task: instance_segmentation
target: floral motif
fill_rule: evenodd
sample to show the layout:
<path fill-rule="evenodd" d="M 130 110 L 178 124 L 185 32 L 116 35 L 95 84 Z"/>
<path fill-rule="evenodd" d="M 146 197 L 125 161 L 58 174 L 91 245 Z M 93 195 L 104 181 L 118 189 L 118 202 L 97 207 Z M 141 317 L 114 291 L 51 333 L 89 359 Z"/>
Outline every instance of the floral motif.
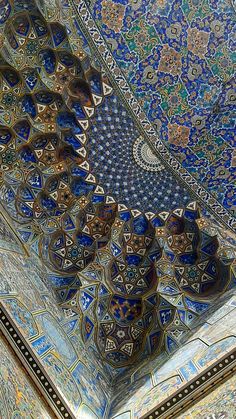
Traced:
<path fill-rule="evenodd" d="M 174 114 L 180 114 L 187 110 L 188 108 L 187 98 L 188 94 L 183 84 L 182 83 L 179 83 L 169 86 L 168 85 L 163 88 L 159 88 L 159 93 L 161 97 L 161 106 L 163 110 L 167 113 L 168 117 L 172 116 Z"/>
<path fill-rule="evenodd" d="M 170 142 L 170 143 L 174 144 L 178 146 L 185 147 L 188 145 L 190 132 L 190 128 L 186 126 L 182 126 L 175 123 L 173 124 L 169 124 L 168 127 L 168 138 Z"/>
<path fill-rule="evenodd" d="M 169 73 L 174 76 L 180 75 L 182 66 L 181 55 L 181 54 L 172 48 L 167 45 L 164 45 L 161 52 L 161 56 L 158 68 L 158 70 L 165 73 Z"/>
<path fill-rule="evenodd" d="M 169 38 L 172 39 L 179 39 L 181 34 L 182 28 L 181 24 L 178 22 L 174 22 L 176 23 L 172 23 L 166 30 L 166 33 Z"/>
<path fill-rule="evenodd" d="M 209 33 L 205 32 L 206 31 L 201 31 L 196 28 L 189 28 L 188 31 L 188 36 L 187 41 L 188 49 L 194 54 L 200 57 L 200 58 L 204 58 L 207 52 L 207 48 L 209 39 Z"/>
<path fill-rule="evenodd" d="M 102 3 L 102 12 L 101 10 L 102 18 L 103 22 L 107 25 L 107 27 L 113 30 L 117 33 L 120 32 L 121 28 L 122 28 L 125 10 L 125 6 L 119 3 L 116 3 L 111 0 L 103 0 Z"/>
<path fill-rule="evenodd" d="M 2 104 L 7 108 L 11 108 L 15 106 L 17 101 L 17 97 L 11 93 L 6 93 L 8 94 L 3 95 L 2 100 Z"/>
<path fill-rule="evenodd" d="M 143 18 L 135 23 L 127 34 L 124 35 L 130 50 L 134 51 L 138 53 L 140 57 L 145 57 L 149 54 L 159 41 L 159 39 L 154 27 L 150 25 L 147 25 L 147 23 Z"/>
<path fill-rule="evenodd" d="M 191 65 L 190 65 L 187 73 L 189 80 L 194 81 L 194 80 L 199 78 L 199 77 L 202 73 L 202 68 L 200 64 L 194 63 Z"/>
<path fill-rule="evenodd" d="M 143 76 L 142 81 L 152 85 L 152 84 L 156 84 L 158 80 L 158 76 L 151 65 L 150 65 L 146 67 L 143 72 Z"/>
<path fill-rule="evenodd" d="M 218 19 L 214 19 L 210 24 L 210 27 L 212 32 L 216 38 L 219 38 L 223 36 L 225 31 L 225 23 Z"/>

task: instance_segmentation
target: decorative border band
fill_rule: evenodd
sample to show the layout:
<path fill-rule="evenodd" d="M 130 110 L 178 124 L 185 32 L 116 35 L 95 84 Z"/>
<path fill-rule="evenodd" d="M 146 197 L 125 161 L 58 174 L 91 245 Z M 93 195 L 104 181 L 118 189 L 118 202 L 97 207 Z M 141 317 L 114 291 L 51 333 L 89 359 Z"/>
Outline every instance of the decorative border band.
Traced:
<path fill-rule="evenodd" d="M 236 347 L 222 358 L 206 369 L 199 375 L 179 389 L 172 395 L 159 404 L 146 415 L 140 419 L 168 419 L 173 418 L 188 407 L 195 401 L 197 401 L 206 395 L 211 390 L 225 380 L 236 371 Z M 35 355 L 32 350 L 3 306 L 0 301 L 0 329 L 10 345 L 13 349 L 18 357 L 37 386 L 43 396 L 59 419 L 76 419 L 46 372 Z"/>
<path fill-rule="evenodd" d="M 230 212 L 228 211 L 201 185 L 197 181 L 181 164 L 170 152 L 163 142 L 159 138 L 157 133 L 145 114 L 134 95 L 122 71 L 117 64 L 97 26 L 84 0 L 68 0 L 71 8 L 74 9 L 80 22 L 85 35 L 87 35 L 87 40 L 97 57 L 102 63 L 108 72 L 109 77 L 117 88 L 117 91 L 133 116 L 145 139 L 157 155 L 169 169 L 172 173 L 177 174 L 188 189 L 195 194 L 198 200 L 222 223 L 233 231 L 236 229 L 236 220 Z"/>
<path fill-rule="evenodd" d="M 4 308 L 0 301 L 0 329 L 10 345 L 22 363 L 45 399 L 55 414 L 58 419 L 76 419 L 75 417 L 59 393 L 57 389 L 33 352 L 29 345 L 21 334 L 17 327 L 10 317 L 6 310 Z"/>
<path fill-rule="evenodd" d="M 223 382 L 236 371 L 236 347 L 223 357 L 196 377 L 159 404 L 146 415 L 142 416 L 142 419 L 154 419 L 159 418 L 164 419 L 168 419 L 176 417 L 195 402 L 206 396 L 214 387 L 216 387 Z"/>

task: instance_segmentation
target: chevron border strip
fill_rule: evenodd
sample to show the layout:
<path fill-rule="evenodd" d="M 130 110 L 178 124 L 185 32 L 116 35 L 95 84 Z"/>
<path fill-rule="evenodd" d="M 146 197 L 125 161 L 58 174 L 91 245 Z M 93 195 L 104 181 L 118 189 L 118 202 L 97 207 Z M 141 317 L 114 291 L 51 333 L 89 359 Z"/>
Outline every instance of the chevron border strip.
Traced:
<path fill-rule="evenodd" d="M 0 330 L 24 366 L 44 398 L 52 409 L 57 418 L 62 419 L 76 419 L 75 417 L 59 393 L 56 387 L 44 369 L 39 360 L 35 355 L 27 341 L 26 341 L 13 321 L 0 301 Z"/>
<path fill-rule="evenodd" d="M 149 144 L 152 149 L 173 174 L 178 175 L 183 183 L 214 216 L 218 220 L 234 232 L 236 229 L 236 218 L 228 211 L 201 185 L 197 181 L 180 163 L 170 152 L 165 145 L 159 138 L 157 133 L 145 114 L 134 95 L 122 71 L 117 64 L 111 53 L 92 16 L 84 0 L 68 0 L 70 6 L 75 12 L 80 22 L 85 35 L 87 35 L 87 40 L 97 57 L 108 71 L 109 77 L 112 81 L 127 108 L 133 116 L 145 139 Z"/>
<path fill-rule="evenodd" d="M 140 419 L 170 419 L 176 417 L 194 403 L 195 403 L 207 395 L 216 387 L 221 384 L 232 375 L 236 372 L 236 347 L 219 360 L 199 374 L 198 376 L 179 389 L 169 397 L 160 403 L 147 414 Z"/>

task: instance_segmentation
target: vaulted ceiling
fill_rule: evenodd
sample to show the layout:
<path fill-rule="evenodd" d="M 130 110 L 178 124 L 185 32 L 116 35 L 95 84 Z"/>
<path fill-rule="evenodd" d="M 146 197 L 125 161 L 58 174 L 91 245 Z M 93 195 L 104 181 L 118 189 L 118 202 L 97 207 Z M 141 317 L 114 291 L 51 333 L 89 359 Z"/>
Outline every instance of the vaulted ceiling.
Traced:
<path fill-rule="evenodd" d="M 235 99 L 232 89 L 232 73 L 230 65 L 225 65 L 222 56 L 226 53 L 227 64 L 232 59 L 231 50 L 232 13 L 229 2 L 205 2 L 203 8 L 189 2 L 99 1 L 88 5 L 108 43 L 100 43 L 108 58 L 116 59 L 119 66 L 109 71 L 101 50 L 100 61 L 93 49 L 100 35 L 91 38 L 91 15 L 83 2 L 60 2 L 4 1 L 0 3 L 1 45 L 0 72 L 1 94 L 0 167 L 1 171 L 0 198 L 12 220 L 18 233 L 30 250 L 36 252 L 48 268 L 48 282 L 57 294 L 59 305 L 81 321 L 81 332 L 84 344 L 94 346 L 102 358 L 112 367 L 121 368 L 163 351 L 171 352 L 179 345 L 183 335 L 191 329 L 191 325 L 213 302 L 218 295 L 235 285 L 233 248 L 235 244 L 232 233 L 223 233 L 222 225 L 232 229 L 235 222 L 233 212 L 235 163 L 233 149 L 232 107 Z M 126 89 L 126 97 L 119 85 L 120 79 L 125 86 L 122 69 L 136 97 Z M 204 218 L 202 214 L 211 214 L 211 218 Z"/>
<path fill-rule="evenodd" d="M 232 0 L 170 0 L 133 1 L 93 0 L 88 2 L 92 14 L 113 56 L 122 70 L 132 90 L 157 132 L 159 137 L 181 164 L 199 183 L 229 211 L 235 215 L 235 120 L 234 116 L 235 102 L 235 12 Z"/>

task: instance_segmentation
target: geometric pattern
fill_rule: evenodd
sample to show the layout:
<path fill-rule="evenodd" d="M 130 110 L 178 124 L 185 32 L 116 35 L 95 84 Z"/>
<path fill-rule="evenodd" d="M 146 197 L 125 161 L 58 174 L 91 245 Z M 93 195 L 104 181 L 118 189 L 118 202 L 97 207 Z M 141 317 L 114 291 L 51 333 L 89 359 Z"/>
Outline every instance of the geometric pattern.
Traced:
<path fill-rule="evenodd" d="M 165 168 L 158 158 L 153 154 L 151 148 L 143 137 L 130 114 L 114 92 L 112 95 L 106 97 L 102 104 L 98 107 L 91 123 L 87 142 L 88 156 L 94 174 L 102 185 L 106 193 L 113 195 L 116 200 L 123 203 L 129 207 L 133 207 L 143 211 L 156 211 L 170 209 L 186 204 L 193 199 L 190 191 L 186 189 L 172 173 L 169 169 Z M 159 171 L 157 176 L 156 168 Z"/>
<path fill-rule="evenodd" d="M 1 173 L 0 200 L 6 207 L 23 241 L 38 254 L 49 270 L 48 282 L 54 287 L 61 306 L 67 315 L 79 317 L 81 332 L 85 346 L 94 346 L 105 361 L 113 367 L 122 368 L 134 362 L 143 360 L 164 350 L 170 353 L 180 345 L 182 337 L 192 326 L 192 322 L 209 308 L 218 294 L 235 285 L 234 241 L 227 231 L 224 236 L 219 226 L 203 218 L 197 203 L 187 199 L 191 195 L 184 195 L 183 205 L 163 208 L 163 201 L 158 210 L 145 211 L 120 201 L 117 195 L 106 191 L 100 178 L 96 174 L 90 157 L 91 150 L 90 131 L 100 119 L 105 100 L 113 96 L 113 88 L 103 71 L 81 46 L 76 50 L 66 28 L 60 22 L 60 10 L 52 12 L 50 6 L 39 7 L 37 2 L 30 1 L 26 11 L 24 3 L 16 1 L 13 6 L 8 0 L 1 10 L 1 28 L 7 49 L 3 48 L 0 60 L 0 76 L 1 88 L 0 167 Z M 158 164 L 153 153 L 144 149 L 143 155 L 147 165 L 153 157 L 156 166 L 168 174 L 168 170 Z M 158 175 L 152 166 L 143 168 L 146 174 Z M 114 121 L 107 119 L 107 127 L 112 126 Z M 116 13 L 121 13 L 123 5 L 119 5 Z M 166 55 L 162 65 L 168 60 Z"/>
<path fill-rule="evenodd" d="M 161 141 L 188 172 L 214 197 L 228 210 L 235 215 L 235 144 L 234 91 L 235 87 L 234 72 L 235 57 L 233 36 L 235 28 L 234 9 L 231 1 L 200 1 L 199 7 L 192 1 L 181 0 L 140 2 L 134 4 L 127 1 L 121 3 L 116 0 L 97 0 L 89 3 L 90 11 L 113 56 L 149 120 L 155 128 Z M 89 20 L 82 2 L 79 2 L 84 21 L 86 26 Z"/>

